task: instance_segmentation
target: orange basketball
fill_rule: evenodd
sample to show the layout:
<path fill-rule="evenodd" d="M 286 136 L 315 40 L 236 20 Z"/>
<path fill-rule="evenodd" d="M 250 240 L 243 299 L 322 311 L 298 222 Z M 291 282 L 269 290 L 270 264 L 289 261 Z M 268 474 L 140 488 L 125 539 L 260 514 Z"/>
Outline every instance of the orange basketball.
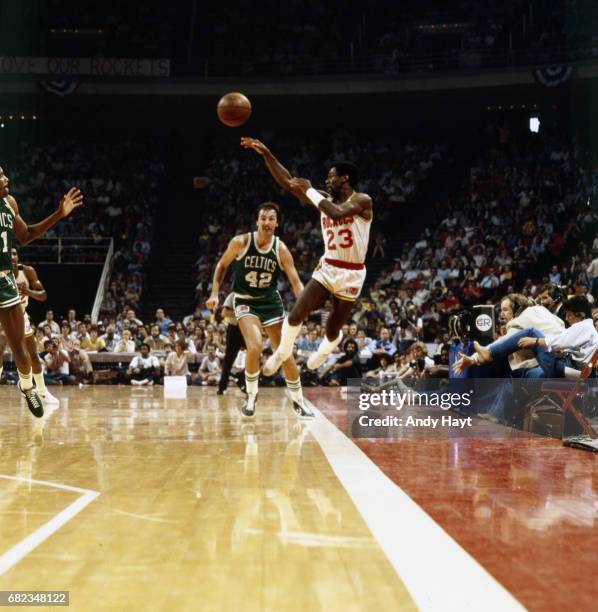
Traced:
<path fill-rule="evenodd" d="M 251 103 L 247 97 L 241 93 L 237 92 L 232 92 L 224 95 L 218 103 L 217 108 L 218 117 L 222 123 L 230 127 L 238 127 L 244 124 L 250 118 L 252 111 Z"/>

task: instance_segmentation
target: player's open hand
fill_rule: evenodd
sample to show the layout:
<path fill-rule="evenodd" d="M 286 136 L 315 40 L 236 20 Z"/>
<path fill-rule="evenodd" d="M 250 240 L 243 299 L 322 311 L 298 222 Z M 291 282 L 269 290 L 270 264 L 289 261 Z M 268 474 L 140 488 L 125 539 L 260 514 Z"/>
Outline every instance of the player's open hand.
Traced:
<path fill-rule="evenodd" d="M 312 186 L 311 182 L 307 179 L 295 177 L 290 180 L 290 185 L 291 189 L 299 191 L 305 194 Z"/>
<path fill-rule="evenodd" d="M 460 374 L 466 369 L 475 364 L 474 360 L 470 357 L 461 352 L 460 352 L 457 359 L 453 365 L 453 370 L 456 374 Z"/>
<path fill-rule="evenodd" d="M 59 209 L 62 218 L 66 218 L 77 208 L 83 205 L 83 195 L 79 189 L 73 187 L 64 195 L 60 202 Z"/>
<path fill-rule="evenodd" d="M 530 337 L 523 337 L 525 338 L 521 338 L 518 342 L 518 346 L 521 348 L 527 348 L 532 347 L 536 345 L 536 338 Z"/>
<path fill-rule="evenodd" d="M 206 304 L 207 308 L 213 311 L 217 308 L 219 303 L 219 299 L 217 295 L 211 295 L 207 301 L 206 300 Z"/>
<path fill-rule="evenodd" d="M 246 149 L 251 149 L 255 150 L 258 154 L 263 155 L 269 152 L 269 150 L 267 146 L 263 144 L 260 140 L 248 137 L 242 137 L 240 142 L 242 147 Z"/>

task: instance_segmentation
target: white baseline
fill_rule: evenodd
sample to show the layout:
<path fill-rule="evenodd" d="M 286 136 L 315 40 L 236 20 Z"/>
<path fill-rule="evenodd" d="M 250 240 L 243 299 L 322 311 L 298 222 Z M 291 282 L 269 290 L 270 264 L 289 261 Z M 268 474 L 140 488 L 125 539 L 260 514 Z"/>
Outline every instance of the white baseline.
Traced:
<path fill-rule="evenodd" d="M 309 402 L 317 416 L 309 430 L 321 447 L 333 470 L 352 500 L 400 578 L 421 610 L 465 612 L 521 611 L 525 609 L 514 597 L 397 485 L 391 480 L 343 433 Z"/>

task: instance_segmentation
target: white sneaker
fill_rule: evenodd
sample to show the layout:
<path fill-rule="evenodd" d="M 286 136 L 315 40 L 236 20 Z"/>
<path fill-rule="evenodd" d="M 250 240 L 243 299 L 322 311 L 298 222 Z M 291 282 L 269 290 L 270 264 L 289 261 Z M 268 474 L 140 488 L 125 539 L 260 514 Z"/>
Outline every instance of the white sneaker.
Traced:
<path fill-rule="evenodd" d="M 320 353 L 318 350 L 310 355 L 307 361 L 307 367 L 312 370 L 316 370 L 325 363 L 328 357 L 340 343 L 343 337 L 342 331 L 340 331 L 336 341 L 330 344 L 330 349 L 325 353 Z"/>
<path fill-rule="evenodd" d="M 279 370 L 282 365 L 284 358 L 276 350 L 266 361 L 262 369 L 263 376 L 269 377 L 273 376 Z"/>
<path fill-rule="evenodd" d="M 52 395 L 47 388 L 44 390 L 38 390 L 38 395 L 46 405 L 60 405 L 60 400 Z"/>

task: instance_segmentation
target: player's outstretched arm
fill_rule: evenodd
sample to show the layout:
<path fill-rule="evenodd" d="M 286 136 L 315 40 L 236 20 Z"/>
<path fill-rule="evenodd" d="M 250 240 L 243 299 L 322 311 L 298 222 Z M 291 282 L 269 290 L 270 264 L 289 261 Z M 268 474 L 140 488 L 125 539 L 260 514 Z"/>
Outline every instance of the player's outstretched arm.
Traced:
<path fill-rule="evenodd" d="M 211 294 L 206 303 L 207 308 L 214 310 L 218 307 L 219 301 L 219 291 L 227 271 L 231 264 L 247 245 L 248 234 L 235 236 L 229 243 L 227 248 L 216 265 L 214 272 Z"/>
<path fill-rule="evenodd" d="M 71 188 L 62 198 L 57 210 L 41 222 L 33 225 L 27 225 L 20 215 L 16 200 L 10 194 L 7 198 L 16 215 L 14 223 L 14 230 L 16 238 L 21 244 L 26 245 L 40 237 L 62 220 L 67 217 L 77 208 L 83 205 L 83 196 L 80 190 L 76 188 Z"/>
<path fill-rule="evenodd" d="M 308 179 L 300 178 L 292 178 L 290 182 L 292 189 L 300 191 L 311 205 L 312 204 L 327 216 L 333 219 L 343 218 L 347 216 L 355 215 L 360 216 L 366 219 L 371 219 L 373 215 L 373 204 L 371 198 L 366 194 L 358 193 L 349 201 L 339 205 L 334 203 L 324 196 L 318 191 L 312 187 L 311 183 Z"/>
<path fill-rule="evenodd" d="M 287 246 L 280 241 L 279 254 L 282 269 L 286 274 L 291 285 L 294 296 L 298 298 L 303 291 L 304 287 L 296 270 L 293 257 Z"/>
<path fill-rule="evenodd" d="M 257 139 L 246 137 L 241 137 L 241 146 L 247 149 L 252 149 L 262 156 L 270 173 L 279 186 L 293 194 L 297 198 L 307 203 L 307 201 L 301 191 L 292 188 L 290 182 L 292 178 L 291 174 L 272 153 L 266 145 Z"/>

